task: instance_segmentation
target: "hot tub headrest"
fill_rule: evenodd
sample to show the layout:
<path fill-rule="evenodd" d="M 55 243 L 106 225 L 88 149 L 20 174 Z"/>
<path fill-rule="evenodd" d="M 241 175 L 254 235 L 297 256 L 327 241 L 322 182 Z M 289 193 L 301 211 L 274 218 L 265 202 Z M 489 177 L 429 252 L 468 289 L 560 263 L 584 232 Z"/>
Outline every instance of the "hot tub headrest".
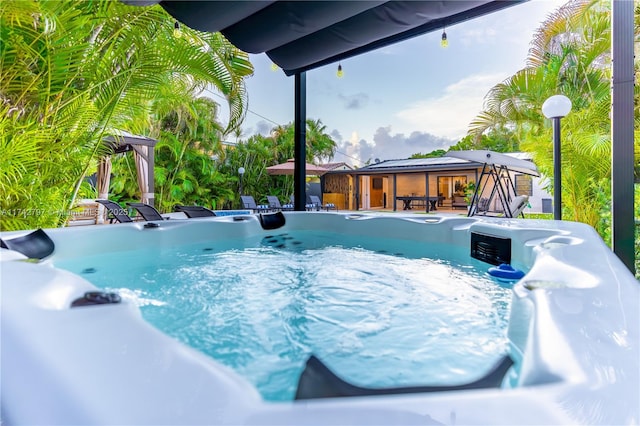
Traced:
<path fill-rule="evenodd" d="M 500 387 L 504 377 L 509 369 L 513 365 L 513 361 L 508 355 L 503 357 L 484 377 L 470 383 L 459 385 L 423 386 L 388 388 L 366 388 L 353 385 L 343 380 L 336 375 L 317 358 L 311 354 L 300 377 L 295 397 L 295 400 L 324 398 L 382 395 L 396 394 L 453 391 L 470 389 L 493 388 Z"/>
<path fill-rule="evenodd" d="M 266 230 L 276 229 L 282 227 L 286 222 L 284 214 L 281 212 L 275 212 L 277 213 L 262 214 L 261 213 L 259 217 L 262 228 Z"/>
<path fill-rule="evenodd" d="M 0 240 L 0 247 L 19 252 L 32 259 L 42 259 L 52 254 L 55 248 L 55 244 L 47 234 L 42 229 L 38 229 L 26 235 L 10 239 Z"/>

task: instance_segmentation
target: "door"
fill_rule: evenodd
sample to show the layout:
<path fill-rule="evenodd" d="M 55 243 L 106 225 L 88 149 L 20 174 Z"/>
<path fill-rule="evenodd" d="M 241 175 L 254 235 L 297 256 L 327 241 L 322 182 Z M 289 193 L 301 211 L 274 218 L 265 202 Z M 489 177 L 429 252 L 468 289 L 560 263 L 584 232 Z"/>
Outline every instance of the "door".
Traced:
<path fill-rule="evenodd" d="M 361 196 L 360 202 L 361 208 L 366 210 L 371 208 L 370 201 L 370 190 L 371 180 L 369 176 L 361 176 L 361 192 L 360 196 Z"/>
<path fill-rule="evenodd" d="M 383 195 L 383 177 L 371 177 L 370 205 L 371 208 L 382 208 L 384 204 Z"/>
<path fill-rule="evenodd" d="M 452 178 L 449 176 L 442 176 L 438 178 L 438 196 L 443 196 L 447 199 L 451 198 L 453 194 L 452 187 Z"/>

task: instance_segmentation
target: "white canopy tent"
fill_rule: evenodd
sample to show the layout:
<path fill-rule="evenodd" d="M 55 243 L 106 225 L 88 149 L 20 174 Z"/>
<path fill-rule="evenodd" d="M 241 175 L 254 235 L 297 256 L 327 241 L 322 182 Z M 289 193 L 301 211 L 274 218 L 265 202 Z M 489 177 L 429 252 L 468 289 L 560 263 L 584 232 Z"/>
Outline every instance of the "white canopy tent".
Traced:
<path fill-rule="evenodd" d="M 483 168 L 475 189 L 468 211 L 468 216 L 488 213 L 488 207 L 495 197 L 499 202 L 504 216 L 509 218 L 516 217 L 521 213 L 528 199 L 526 196 L 518 196 L 510 172 L 515 172 L 539 177 L 540 175 L 534 163 L 508 155 L 487 150 L 471 150 L 467 151 L 448 151 L 445 156 L 483 164 Z M 489 192 L 487 199 L 481 196 Z"/>

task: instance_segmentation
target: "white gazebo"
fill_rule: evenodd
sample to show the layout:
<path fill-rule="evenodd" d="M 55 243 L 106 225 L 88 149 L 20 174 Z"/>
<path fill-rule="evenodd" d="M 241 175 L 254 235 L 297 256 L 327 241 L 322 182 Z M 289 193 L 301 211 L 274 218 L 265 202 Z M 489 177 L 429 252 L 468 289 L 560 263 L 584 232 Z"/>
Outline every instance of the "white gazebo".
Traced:
<path fill-rule="evenodd" d="M 154 192 L 154 150 L 157 140 L 144 136 L 134 135 L 124 131 L 119 130 L 113 132 L 113 135 L 107 136 L 104 140 L 112 146 L 112 153 L 114 154 L 132 151 L 134 156 L 137 173 L 137 179 L 140 192 L 140 201 L 153 206 L 155 197 Z M 97 174 L 97 190 L 99 199 L 108 199 L 111 168 L 111 154 L 101 158 Z M 98 220 L 104 216 L 104 207 L 100 204 L 98 214 Z"/>

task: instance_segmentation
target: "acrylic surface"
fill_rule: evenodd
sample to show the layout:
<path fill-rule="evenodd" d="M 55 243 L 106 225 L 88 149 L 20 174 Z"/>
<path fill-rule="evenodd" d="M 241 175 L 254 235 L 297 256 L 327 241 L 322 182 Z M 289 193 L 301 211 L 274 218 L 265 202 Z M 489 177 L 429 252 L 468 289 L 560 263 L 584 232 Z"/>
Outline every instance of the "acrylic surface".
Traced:
<path fill-rule="evenodd" d="M 569 222 L 537 221 L 406 215 L 356 215 L 333 213 L 288 213 L 283 228 L 264 231 L 257 216 L 165 221 L 154 228 L 145 228 L 143 223 L 45 230 L 56 245 L 52 256 L 39 263 L 28 262 L 18 253 L 0 248 L 2 342 L 1 409 L 3 422 L 9 424 L 381 424 L 626 424 L 639 422 L 639 311 L 639 284 L 589 226 Z M 72 273 L 55 266 L 72 263 L 84 255 L 112 259 L 117 253 L 153 249 L 160 258 L 174 259 L 176 247 L 194 245 L 203 248 L 215 241 L 215 251 L 235 250 L 247 257 L 266 236 L 328 231 L 367 243 L 351 252 L 352 265 L 359 265 L 358 249 L 372 257 L 399 258 L 394 293 L 403 287 L 409 292 L 417 290 L 406 283 L 419 281 L 421 275 L 402 262 L 421 258 L 409 247 L 429 247 L 429 258 L 446 259 L 451 250 L 468 251 L 472 232 L 512 239 L 511 263 L 527 273 L 510 289 L 506 349 L 517 364 L 501 389 L 284 402 L 264 400 L 254 384 L 229 367 L 159 331 L 144 318 L 138 299 L 124 297 L 120 304 L 71 308 L 71 303 L 88 291 L 97 291 L 90 274 Z M 111 260 L 109 274 L 128 284 L 112 287 L 123 288 L 140 284 L 141 273 L 117 274 L 123 260 Z M 254 277 L 259 273 L 248 258 L 223 274 Z M 357 333 L 386 322 L 383 316 L 348 324 Z M 271 293 L 252 294 L 264 300 L 265 309 L 296 317 L 278 302 L 269 309 Z M 418 360 L 429 355 L 429 344 L 406 357 Z M 332 271 L 327 260 L 312 270 Z M 21 235 L 27 231 L 1 234 L 2 240 Z M 362 269 L 352 281 L 362 281 L 368 272 Z M 295 284 L 295 273 L 285 272 L 289 285 Z M 265 314 L 258 309 L 252 308 L 248 318 Z M 271 340 L 255 328 L 256 339 Z M 445 306 L 456 301 L 443 296 Z M 368 292 L 384 293 L 373 287 Z M 281 248 L 266 247 L 274 253 Z M 391 256 L 406 249 L 401 256 Z"/>

